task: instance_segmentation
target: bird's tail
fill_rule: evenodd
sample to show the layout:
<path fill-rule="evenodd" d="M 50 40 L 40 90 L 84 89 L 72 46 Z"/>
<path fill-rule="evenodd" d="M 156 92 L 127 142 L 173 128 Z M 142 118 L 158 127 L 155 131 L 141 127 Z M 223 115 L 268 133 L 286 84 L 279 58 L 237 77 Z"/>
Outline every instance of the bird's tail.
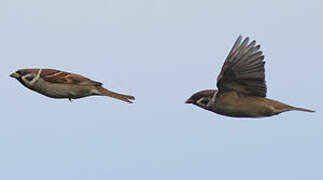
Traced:
<path fill-rule="evenodd" d="M 118 99 L 129 103 L 133 103 L 133 102 L 129 100 L 135 100 L 135 97 L 134 96 L 126 95 L 121 94 L 110 91 L 100 86 L 99 86 L 95 89 L 99 92 L 97 93 L 96 94 L 110 97 Z"/>
<path fill-rule="evenodd" d="M 274 108 L 276 112 L 275 114 L 277 114 L 288 111 L 296 111 L 311 112 L 315 112 L 315 111 L 303 108 L 295 107 L 285 104 L 281 103 L 276 101 L 276 103 L 274 103 Z"/>
<path fill-rule="evenodd" d="M 315 112 L 315 111 L 303 108 L 294 107 L 290 107 L 290 110 L 302 111 L 307 112 Z"/>

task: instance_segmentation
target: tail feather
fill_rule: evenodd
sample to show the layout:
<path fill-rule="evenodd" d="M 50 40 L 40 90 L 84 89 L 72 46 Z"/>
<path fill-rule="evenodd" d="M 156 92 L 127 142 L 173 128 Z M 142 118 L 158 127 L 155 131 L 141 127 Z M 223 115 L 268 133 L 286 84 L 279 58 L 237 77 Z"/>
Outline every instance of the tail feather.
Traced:
<path fill-rule="evenodd" d="M 110 91 L 100 86 L 97 88 L 95 89 L 99 92 L 96 94 L 101 95 L 102 95 L 118 99 L 122 101 L 128 102 L 129 103 L 133 103 L 133 102 L 129 100 L 135 100 L 135 97 L 130 95 L 125 95 Z"/>
<path fill-rule="evenodd" d="M 308 112 L 315 112 L 315 111 L 303 108 L 293 107 L 291 107 L 291 110 L 301 111 Z"/>

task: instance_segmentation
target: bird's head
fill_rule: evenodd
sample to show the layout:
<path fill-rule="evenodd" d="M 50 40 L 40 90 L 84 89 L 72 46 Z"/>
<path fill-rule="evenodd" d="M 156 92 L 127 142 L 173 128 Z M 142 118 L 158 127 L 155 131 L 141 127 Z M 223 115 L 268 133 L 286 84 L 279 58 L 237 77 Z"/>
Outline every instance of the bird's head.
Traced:
<path fill-rule="evenodd" d="M 23 85 L 28 86 L 37 75 L 37 70 L 33 69 L 21 69 L 11 74 L 10 73 L 10 77 L 17 79 L 17 80 L 23 84 Z"/>
<path fill-rule="evenodd" d="M 210 110 L 210 107 L 207 106 L 209 102 L 212 98 L 217 92 L 217 90 L 202 90 L 204 91 L 200 91 L 194 94 L 188 99 L 187 99 L 185 103 L 192 104 L 193 104 L 204 109 Z"/>

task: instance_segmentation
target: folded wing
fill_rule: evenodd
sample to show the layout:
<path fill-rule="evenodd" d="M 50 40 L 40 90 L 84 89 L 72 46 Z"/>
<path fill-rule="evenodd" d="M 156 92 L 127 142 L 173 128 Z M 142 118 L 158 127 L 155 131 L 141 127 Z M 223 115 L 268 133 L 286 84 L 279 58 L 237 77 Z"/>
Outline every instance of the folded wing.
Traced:
<path fill-rule="evenodd" d="M 41 77 L 45 80 L 49 82 L 56 83 L 70 84 L 81 85 L 88 85 L 101 86 L 102 84 L 102 83 L 91 80 L 83 76 L 76 74 L 66 72 L 52 69 L 43 69 L 41 73 Z"/>

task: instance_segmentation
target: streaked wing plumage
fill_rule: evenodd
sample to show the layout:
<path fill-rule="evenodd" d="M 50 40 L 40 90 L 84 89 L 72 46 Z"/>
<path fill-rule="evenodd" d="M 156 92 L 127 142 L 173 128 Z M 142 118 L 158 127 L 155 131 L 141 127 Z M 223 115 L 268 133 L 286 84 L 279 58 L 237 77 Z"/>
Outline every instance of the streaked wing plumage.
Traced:
<path fill-rule="evenodd" d="M 76 74 L 66 72 L 52 69 L 42 69 L 41 76 L 44 80 L 49 82 L 56 83 L 70 84 L 79 85 L 88 85 L 101 86 L 102 84 L 102 83 L 91 80 L 83 76 Z"/>

